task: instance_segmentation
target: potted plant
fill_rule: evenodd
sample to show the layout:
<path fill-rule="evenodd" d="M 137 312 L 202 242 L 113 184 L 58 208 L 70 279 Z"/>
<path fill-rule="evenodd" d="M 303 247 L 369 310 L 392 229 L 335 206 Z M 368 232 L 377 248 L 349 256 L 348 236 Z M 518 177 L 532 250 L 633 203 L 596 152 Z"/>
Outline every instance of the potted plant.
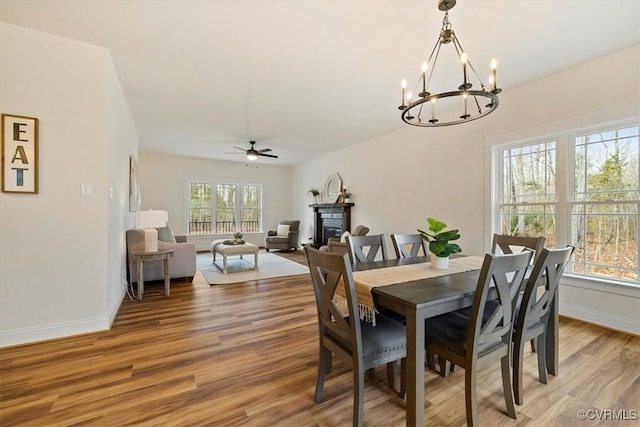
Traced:
<path fill-rule="evenodd" d="M 428 217 L 427 221 L 429 224 L 429 233 L 419 229 L 417 230 L 423 239 L 428 242 L 429 251 L 434 255 L 431 258 L 432 267 L 438 269 L 447 269 L 449 262 L 449 255 L 461 252 L 461 247 L 457 244 L 449 242 L 460 238 L 459 230 L 456 229 L 444 231 L 448 224 Z"/>
<path fill-rule="evenodd" d="M 240 231 L 236 231 L 233 236 L 236 242 L 238 242 L 242 240 L 243 235 Z"/>
<path fill-rule="evenodd" d="M 351 198 L 352 194 L 345 189 L 344 190 L 343 195 L 343 199 L 344 203 L 349 203 Z"/>
<path fill-rule="evenodd" d="M 308 192 L 308 194 L 312 194 L 312 195 L 314 199 L 314 203 L 316 203 L 318 202 L 317 198 L 320 194 L 320 190 L 319 190 L 315 188 L 311 188 Z"/>

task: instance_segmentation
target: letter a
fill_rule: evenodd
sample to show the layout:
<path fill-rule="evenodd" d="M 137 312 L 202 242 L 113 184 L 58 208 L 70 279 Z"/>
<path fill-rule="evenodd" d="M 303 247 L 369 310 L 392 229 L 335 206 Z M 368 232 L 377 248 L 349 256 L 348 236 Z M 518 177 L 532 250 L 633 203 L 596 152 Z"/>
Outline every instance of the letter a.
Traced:
<path fill-rule="evenodd" d="M 19 145 L 18 145 L 11 161 L 12 165 L 18 158 L 23 164 L 29 164 L 29 162 L 23 146 Z"/>

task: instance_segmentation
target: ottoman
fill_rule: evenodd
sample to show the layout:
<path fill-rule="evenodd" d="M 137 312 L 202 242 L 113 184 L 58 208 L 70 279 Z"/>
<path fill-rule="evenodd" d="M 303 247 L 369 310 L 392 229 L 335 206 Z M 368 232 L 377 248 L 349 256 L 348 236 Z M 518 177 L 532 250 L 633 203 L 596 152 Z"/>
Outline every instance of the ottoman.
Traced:
<path fill-rule="evenodd" d="M 219 267 L 215 262 L 217 253 L 223 256 L 223 266 L 222 270 L 223 274 L 227 274 L 227 257 L 231 255 L 239 255 L 241 259 L 243 255 L 247 255 L 254 254 L 254 266 L 253 270 L 258 270 L 258 255 L 259 247 L 251 243 L 237 244 L 225 244 L 225 239 L 221 239 L 215 240 L 211 243 L 211 251 L 213 255 L 212 263 Z"/>

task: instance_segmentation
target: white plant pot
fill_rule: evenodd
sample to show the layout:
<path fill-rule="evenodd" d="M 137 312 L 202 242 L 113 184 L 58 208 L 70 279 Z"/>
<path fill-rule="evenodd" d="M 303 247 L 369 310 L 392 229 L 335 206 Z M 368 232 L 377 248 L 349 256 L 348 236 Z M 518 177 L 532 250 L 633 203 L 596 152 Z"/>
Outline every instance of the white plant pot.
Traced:
<path fill-rule="evenodd" d="M 445 270 L 449 268 L 449 257 L 440 257 L 436 256 L 433 254 L 431 254 L 431 264 L 432 268 L 436 269 Z"/>

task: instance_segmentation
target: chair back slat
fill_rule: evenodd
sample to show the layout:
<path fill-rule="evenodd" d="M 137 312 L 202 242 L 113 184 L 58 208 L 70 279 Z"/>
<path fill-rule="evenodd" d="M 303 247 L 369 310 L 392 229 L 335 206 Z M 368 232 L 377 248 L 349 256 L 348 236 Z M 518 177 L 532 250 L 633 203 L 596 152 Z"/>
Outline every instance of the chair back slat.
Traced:
<path fill-rule="evenodd" d="M 525 249 L 529 249 L 535 252 L 532 261 L 535 262 L 543 249 L 546 241 L 545 237 L 514 236 L 508 235 L 494 234 L 493 236 L 491 252 L 494 254 L 511 254 L 517 252 L 513 249 L 518 249 L 518 252 Z"/>
<path fill-rule="evenodd" d="M 374 262 L 380 252 L 382 260 L 387 260 L 387 253 L 383 234 L 379 234 L 377 235 L 355 236 L 347 236 L 346 239 L 350 249 L 351 259 L 354 264 L 369 263 Z"/>
<path fill-rule="evenodd" d="M 391 234 L 391 238 L 395 253 L 397 258 L 413 258 L 428 255 L 427 248 L 425 242 L 419 234 Z"/>
<path fill-rule="evenodd" d="M 483 347 L 502 343 L 510 346 L 513 319 L 513 300 L 522 287 L 526 271 L 533 254 L 530 250 L 516 254 L 498 255 L 486 254 L 480 274 L 471 312 L 470 326 L 474 330 L 468 334 L 467 350 L 467 357 L 471 358 L 476 357 Z M 497 303 L 487 316 L 487 300 L 489 291 L 493 284 L 498 294 Z"/>

